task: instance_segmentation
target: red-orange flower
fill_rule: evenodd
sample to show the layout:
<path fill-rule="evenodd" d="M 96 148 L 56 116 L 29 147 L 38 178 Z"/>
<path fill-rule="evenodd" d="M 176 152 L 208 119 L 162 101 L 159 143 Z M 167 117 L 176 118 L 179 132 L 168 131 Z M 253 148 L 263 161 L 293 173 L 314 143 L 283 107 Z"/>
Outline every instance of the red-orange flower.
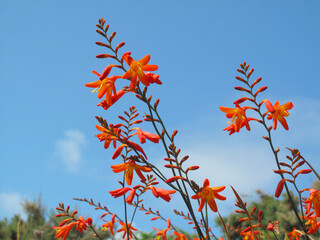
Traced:
<path fill-rule="evenodd" d="M 122 97 L 125 93 L 126 92 L 122 89 L 121 89 L 111 96 L 111 101 L 109 103 L 105 100 L 101 101 L 97 106 L 100 106 L 106 110 L 109 108 Z"/>
<path fill-rule="evenodd" d="M 316 215 L 312 215 L 312 212 L 311 215 L 309 214 L 303 218 L 307 221 L 305 223 L 307 227 L 308 233 L 313 234 L 319 229 L 320 225 L 320 221 L 317 222 L 317 217 Z"/>
<path fill-rule="evenodd" d="M 183 233 L 179 233 L 175 231 L 174 232 L 174 233 L 177 237 L 173 240 L 188 240 L 184 234 Z"/>
<path fill-rule="evenodd" d="M 136 162 L 130 159 L 129 161 L 118 165 L 112 165 L 111 167 L 113 170 L 113 172 L 117 173 L 121 172 L 126 171 L 124 176 L 125 176 L 127 184 L 130 185 L 131 185 L 133 177 L 133 171 L 135 171 L 140 178 L 142 182 L 145 182 L 146 180 L 141 171 L 145 172 L 149 172 L 153 170 L 148 167 L 139 165 L 135 163 Z"/>
<path fill-rule="evenodd" d="M 56 234 L 55 238 L 58 239 L 63 238 L 63 240 L 65 240 L 73 227 L 73 226 L 77 224 L 76 222 L 71 222 L 73 223 L 70 223 L 66 225 L 59 227 L 53 226 L 53 230 L 54 229 L 56 230 Z"/>
<path fill-rule="evenodd" d="M 150 188 L 155 197 L 160 197 L 166 201 L 169 202 L 171 199 L 170 194 L 173 194 L 177 191 L 173 190 L 167 190 L 160 188 L 152 186 L 151 186 L 147 188 L 149 188 L 149 190 Z"/>
<path fill-rule="evenodd" d="M 233 123 L 227 127 L 222 130 L 226 131 L 229 131 L 229 135 L 231 135 L 236 132 L 235 127 L 235 122 Z M 251 118 L 246 118 L 248 119 L 243 119 L 241 125 L 240 124 L 240 129 L 245 126 L 248 126 L 246 125 L 249 121 L 254 120 L 258 121 L 257 119 Z M 250 131 L 250 126 L 249 129 Z"/>
<path fill-rule="evenodd" d="M 77 222 L 77 225 L 76 230 L 80 232 L 80 233 L 84 232 L 82 231 L 87 229 L 87 225 L 85 220 L 84 220 L 82 216 L 80 216 Z"/>
<path fill-rule="evenodd" d="M 67 222 L 72 219 L 68 219 L 66 220 L 68 221 L 64 221 L 57 227 L 53 226 L 53 230 L 54 228 L 56 231 L 56 239 L 64 238 L 62 239 L 65 240 L 67 237 L 72 228 L 76 225 L 76 230 L 82 233 L 84 229 L 85 231 L 87 228 L 87 224 L 90 225 L 92 224 L 92 220 L 91 218 L 87 218 L 85 221 L 81 215 L 77 221 L 78 222 L 72 222 L 68 224 L 65 225 L 66 222 Z"/>
<path fill-rule="evenodd" d="M 152 227 L 155 231 L 159 231 L 155 234 L 160 237 L 161 236 L 162 236 L 162 240 L 167 240 L 166 235 L 167 231 L 173 228 L 167 228 L 163 230 L 155 229 L 157 228 Z"/>
<path fill-rule="evenodd" d="M 215 201 L 215 197 L 216 198 L 220 200 L 226 200 L 226 197 L 222 196 L 219 194 L 217 193 L 223 191 L 225 188 L 225 186 L 215 187 L 209 187 L 209 180 L 207 179 L 205 179 L 203 186 L 198 193 L 191 197 L 193 199 L 201 199 L 201 200 L 198 211 L 200 212 L 203 209 L 205 202 L 208 202 L 208 204 L 212 211 L 217 212 L 217 206 Z"/>
<path fill-rule="evenodd" d="M 124 231 L 124 233 L 122 237 L 124 239 L 128 231 L 129 235 L 129 238 L 133 238 L 132 234 L 132 230 L 135 231 L 137 231 L 137 229 L 132 227 L 130 223 L 127 223 L 127 225 L 124 223 L 120 221 L 119 221 L 122 226 L 117 232 L 121 232 Z"/>
<path fill-rule="evenodd" d="M 294 238 L 296 240 L 300 240 L 301 233 L 298 232 L 296 228 L 294 228 L 292 232 L 288 233 L 289 239 L 293 239 Z"/>
<path fill-rule="evenodd" d="M 112 235 L 114 235 L 114 229 L 113 231 L 114 226 L 114 222 L 110 221 L 112 222 L 108 222 L 102 225 L 102 229 L 100 230 L 107 231 L 109 229 Z"/>
<path fill-rule="evenodd" d="M 95 135 L 100 141 L 100 142 L 105 141 L 104 148 L 107 149 L 112 141 L 113 141 L 113 147 L 116 148 L 116 144 L 117 138 L 115 135 L 113 135 L 111 131 L 101 126 L 97 125 L 96 124 L 96 128 L 102 133 Z M 116 135 L 120 134 L 121 130 L 122 129 L 117 128 L 113 128 L 113 130 Z"/>
<path fill-rule="evenodd" d="M 303 202 L 306 203 L 307 203 L 307 214 L 309 213 L 312 207 L 312 205 L 314 209 L 317 217 L 320 217 L 320 190 L 310 189 L 306 189 L 310 191 L 310 195 L 308 199 Z"/>
<path fill-rule="evenodd" d="M 258 231 L 254 231 L 255 238 L 253 238 L 251 230 L 246 230 L 248 231 L 242 231 L 241 230 L 240 235 L 243 235 L 243 240 L 254 240 L 258 238 L 256 236 L 260 234 L 260 232 Z"/>
<path fill-rule="evenodd" d="M 158 69 L 158 65 L 148 65 L 148 64 L 150 60 L 150 55 L 147 55 L 143 58 L 137 61 L 135 61 L 129 54 L 125 54 L 127 55 L 124 55 L 124 59 L 126 62 L 130 67 L 128 71 L 121 77 L 125 79 L 131 78 L 131 81 L 130 88 L 134 90 L 137 84 L 137 79 L 146 86 L 147 86 L 151 85 L 149 84 L 156 81 L 153 77 L 148 76 L 144 71 L 154 71 Z"/>
<path fill-rule="evenodd" d="M 158 143 L 160 138 L 158 135 L 150 133 L 151 132 L 142 131 L 140 128 L 136 127 L 137 128 L 132 128 L 136 130 L 136 134 L 137 134 L 139 139 L 141 143 L 142 144 L 146 142 L 146 138 L 147 139 L 155 143 Z"/>
<path fill-rule="evenodd" d="M 125 187 L 115 190 L 111 191 L 108 192 L 115 198 L 119 197 L 125 194 L 129 191 L 131 190 L 131 188 Z"/>
<path fill-rule="evenodd" d="M 280 106 L 280 105 L 279 101 L 276 102 L 274 106 L 273 107 L 270 101 L 266 99 L 264 101 L 269 113 L 267 119 L 271 120 L 272 118 L 273 120 L 273 129 L 276 129 L 277 127 L 277 122 L 278 120 L 287 131 L 289 128 L 287 123 L 284 117 L 290 116 L 289 115 L 288 109 L 289 110 L 293 108 L 293 106 L 292 102 L 289 102 Z"/>
<path fill-rule="evenodd" d="M 245 111 L 250 107 L 241 107 L 237 104 L 236 103 L 236 108 L 229 108 L 220 106 L 219 108 L 221 111 L 226 113 L 226 117 L 231 119 L 229 123 L 233 123 L 230 126 L 224 129 L 225 130 L 233 132 L 239 132 L 242 127 L 245 126 L 249 132 L 250 128 L 248 121 L 249 122 L 246 116 Z"/>
<path fill-rule="evenodd" d="M 106 100 L 107 104 L 111 104 L 112 92 L 116 93 L 115 82 L 118 78 L 121 78 L 121 76 L 115 76 L 107 77 L 107 76 L 110 72 L 113 66 L 114 67 L 117 65 L 109 65 L 103 72 L 101 75 L 99 74 L 95 71 L 93 71 L 93 73 L 99 76 L 99 80 L 98 80 L 94 82 L 86 83 L 85 86 L 87 87 L 96 88 L 91 92 L 98 92 L 97 98 L 102 98 L 105 94 L 106 96 Z"/>

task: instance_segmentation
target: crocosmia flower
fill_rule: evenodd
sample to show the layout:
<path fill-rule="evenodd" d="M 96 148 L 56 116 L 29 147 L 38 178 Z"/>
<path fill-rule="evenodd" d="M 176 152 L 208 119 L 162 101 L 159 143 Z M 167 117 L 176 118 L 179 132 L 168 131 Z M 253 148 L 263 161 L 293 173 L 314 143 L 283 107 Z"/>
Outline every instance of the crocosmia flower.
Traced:
<path fill-rule="evenodd" d="M 148 172 L 152 171 L 152 169 L 148 167 L 139 165 L 135 163 L 136 162 L 130 159 L 129 161 L 118 165 L 112 165 L 111 167 L 113 170 L 113 172 L 117 173 L 121 172 L 126 171 L 124 176 L 125 176 L 127 184 L 130 185 L 131 185 L 133 177 L 133 171 L 135 171 L 140 178 L 143 183 L 144 181 L 145 183 L 146 179 L 143 175 L 142 172 Z"/>
<path fill-rule="evenodd" d="M 111 96 L 111 100 L 112 101 L 108 102 L 105 100 L 101 101 L 97 106 L 100 106 L 105 110 L 109 109 L 112 105 L 120 99 L 125 93 L 126 92 L 122 89 L 121 89 Z"/>
<path fill-rule="evenodd" d="M 215 200 L 216 199 L 222 200 L 226 200 L 226 197 L 222 196 L 219 194 L 217 194 L 225 189 L 225 186 L 215 187 L 209 187 L 209 180 L 207 179 L 205 179 L 203 186 L 198 193 L 191 197 L 193 199 L 201 199 L 201 200 L 198 211 L 200 212 L 203 208 L 206 201 L 207 202 L 212 211 L 217 212 L 217 206 Z"/>
<path fill-rule="evenodd" d="M 232 132 L 231 134 L 234 132 L 239 132 L 242 127 L 245 125 L 248 131 L 250 130 L 249 121 L 246 116 L 245 111 L 250 107 L 241 107 L 237 104 L 236 103 L 236 108 L 219 107 L 219 108 L 221 111 L 226 113 L 226 117 L 231 119 L 229 123 L 231 123 L 231 125 L 223 130 L 226 130 Z"/>
<path fill-rule="evenodd" d="M 116 148 L 116 145 L 117 137 L 111 133 L 111 131 L 101 126 L 97 125 L 96 124 L 96 128 L 102 133 L 95 135 L 100 141 L 100 142 L 105 141 L 104 146 L 105 149 L 109 149 L 107 148 L 109 147 L 111 142 L 113 141 L 113 147 Z M 116 134 L 120 134 L 121 130 L 122 129 L 114 128 L 113 129 L 114 133 Z"/>
<path fill-rule="evenodd" d="M 147 139 L 155 143 L 158 143 L 160 138 L 158 135 L 150 133 L 151 132 L 142 131 L 140 128 L 136 127 L 137 128 L 132 128 L 136 130 L 136 134 L 137 134 L 139 139 L 142 144 L 146 142 L 146 138 Z"/>
<path fill-rule="evenodd" d="M 102 229 L 100 230 L 107 231 L 109 229 L 112 235 L 114 235 L 114 229 L 113 231 L 114 225 L 114 223 L 112 222 L 108 222 L 102 225 Z"/>
<path fill-rule="evenodd" d="M 73 227 L 73 226 L 77 224 L 76 222 L 71 222 L 73 223 L 70 223 L 66 225 L 59 227 L 52 226 L 54 227 L 52 228 L 56 230 L 56 237 L 55 235 L 56 239 L 64 238 L 62 239 L 65 240 Z"/>
<path fill-rule="evenodd" d="M 307 227 L 308 233 L 313 234 L 319 229 L 320 225 L 320 221 L 317 222 L 317 217 L 316 215 L 312 215 L 312 212 L 311 215 L 309 214 L 303 218 L 307 221 L 305 223 Z M 302 216 L 301 217 L 302 219 Z"/>
<path fill-rule="evenodd" d="M 127 223 L 127 225 L 124 223 L 120 221 L 119 221 L 122 227 L 116 232 L 120 232 L 124 231 L 124 233 L 122 237 L 124 239 L 127 234 L 127 232 L 129 233 L 129 237 L 132 238 L 133 238 L 132 233 L 132 231 L 137 231 L 137 229 L 132 227 L 130 223 Z"/>
<path fill-rule="evenodd" d="M 104 71 L 101 75 L 99 74 L 95 71 L 92 72 L 100 77 L 100 79 L 94 82 L 86 83 L 85 86 L 87 87 L 96 88 L 91 92 L 96 92 L 98 93 L 97 97 L 101 99 L 105 94 L 106 96 L 106 102 L 107 104 L 111 104 L 112 93 L 116 93 L 115 82 L 118 78 L 121 78 L 121 76 L 115 76 L 107 77 L 107 76 L 111 70 L 111 68 L 115 65 L 109 65 Z"/>
<path fill-rule="evenodd" d="M 300 239 L 301 233 L 298 232 L 296 228 L 294 228 L 292 232 L 288 233 L 289 239 L 301 240 Z"/>
<path fill-rule="evenodd" d="M 177 237 L 173 240 L 188 240 L 188 239 L 183 233 L 179 233 L 175 231 L 174 232 L 174 233 Z"/>
<path fill-rule="evenodd" d="M 152 186 L 151 187 L 150 185 L 149 190 L 150 188 L 155 197 L 160 197 L 166 201 L 168 202 L 172 199 L 171 198 L 170 194 L 173 194 L 177 191 L 173 190 L 167 190 L 160 188 Z"/>
<path fill-rule="evenodd" d="M 289 128 L 285 118 L 283 117 L 288 117 L 289 115 L 288 109 L 289 110 L 293 108 L 293 106 L 292 102 L 289 102 L 285 104 L 281 105 L 280 105 L 279 101 L 276 102 L 274 106 L 273 107 L 270 101 L 266 99 L 264 101 L 269 113 L 267 117 L 268 121 L 269 120 L 273 119 L 273 129 L 275 130 L 277 127 L 277 122 L 278 120 L 287 131 Z"/>
<path fill-rule="evenodd" d="M 310 193 L 310 194 L 309 198 L 303 203 L 307 203 L 307 214 L 309 213 L 312 207 L 312 205 L 314 209 L 317 217 L 320 217 L 320 190 L 316 191 L 318 190 L 312 189 L 308 189 Z"/>
<path fill-rule="evenodd" d="M 143 71 L 154 71 L 158 69 L 158 65 L 148 65 L 148 64 L 150 60 L 150 55 L 147 55 L 143 58 L 137 61 L 135 61 L 129 54 L 125 54 L 127 55 L 124 55 L 124 59 L 126 62 L 130 67 L 128 71 L 121 77 L 125 79 L 131 78 L 131 82 L 130 87 L 131 89 L 135 89 L 138 80 L 143 84 L 146 86 L 150 86 L 150 83 L 157 82 L 159 77 L 148 74 L 150 73 L 147 74 Z"/>

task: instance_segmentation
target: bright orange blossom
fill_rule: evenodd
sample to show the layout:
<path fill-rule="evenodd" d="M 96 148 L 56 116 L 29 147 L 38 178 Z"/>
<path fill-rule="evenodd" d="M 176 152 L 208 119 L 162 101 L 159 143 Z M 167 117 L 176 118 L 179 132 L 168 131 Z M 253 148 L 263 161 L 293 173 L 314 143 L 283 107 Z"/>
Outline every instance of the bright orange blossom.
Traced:
<path fill-rule="evenodd" d="M 147 55 L 141 59 L 137 61 L 135 61 L 129 54 L 125 54 L 127 55 L 124 55 L 124 59 L 126 62 L 130 67 L 128 71 L 122 76 L 122 78 L 127 79 L 131 77 L 131 82 L 130 87 L 132 90 L 136 88 L 137 83 L 137 79 L 146 86 L 149 86 L 151 82 L 152 82 L 156 81 L 152 78 L 148 77 L 144 71 L 154 71 L 158 69 L 158 65 L 148 65 L 148 64 L 150 60 L 150 55 Z"/>
<path fill-rule="evenodd" d="M 225 188 L 225 186 L 215 187 L 209 187 L 209 180 L 207 179 L 205 179 L 203 186 L 198 193 L 191 197 L 193 199 L 201 199 L 201 200 L 198 211 L 200 212 L 203 209 L 205 202 L 208 202 L 208 204 L 212 211 L 217 212 L 217 206 L 215 201 L 215 197 L 216 198 L 220 200 L 226 200 L 226 197 L 222 196 L 219 194 L 217 193 L 223 191 Z"/>

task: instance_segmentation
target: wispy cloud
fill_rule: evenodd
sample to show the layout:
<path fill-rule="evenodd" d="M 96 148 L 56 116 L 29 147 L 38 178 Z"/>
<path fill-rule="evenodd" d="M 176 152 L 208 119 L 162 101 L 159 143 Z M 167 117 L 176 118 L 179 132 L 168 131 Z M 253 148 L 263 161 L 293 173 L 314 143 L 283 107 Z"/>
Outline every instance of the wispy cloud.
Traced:
<path fill-rule="evenodd" d="M 4 214 L 5 215 L 1 217 L 7 216 L 11 216 L 10 215 L 22 213 L 22 208 L 21 204 L 22 202 L 22 198 L 20 194 L 18 193 L 7 193 L 3 192 L 1 193 L 0 194 L 0 212 Z"/>
<path fill-rule="evenodd" d="M 65 167 L 67 171 L 71 172 L 75 172 L 78 171 L 80 163 L 83 161 L 82 153 L 82 149 L 86 144 L 86 142 L 85 135 L 78 130 L 66 130 L 63 138 L 58 140 L 55 144 L 55 152 L 56 156 L 60 159 L 62 163 Z"/>

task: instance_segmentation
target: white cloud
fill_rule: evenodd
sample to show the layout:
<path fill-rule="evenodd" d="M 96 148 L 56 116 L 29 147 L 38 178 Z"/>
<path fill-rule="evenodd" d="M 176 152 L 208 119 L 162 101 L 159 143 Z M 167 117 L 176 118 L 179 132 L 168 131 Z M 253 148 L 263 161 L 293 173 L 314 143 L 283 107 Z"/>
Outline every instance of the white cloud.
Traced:
<path fill-rule="evenodd" d="M 82 152 L 82 147 L 86 145 L 86 141 L 85 136 L 84 134 L 77 130 L 67 130 L 66 132 L 65 130 L 64 138 L 57 141 L 55 145 L 56 152 L 56 155 L 61 161 L 69 172 L 76 172 L 79 168 L 81 161 L 83 161 Z"/>
<path fill-rule="evenodd" d="M 8 193 L 2 192 L 4 193 L 0 193 L 0 212 L 5 215 L 1 217 L 12 215 L 15 214 L 23 213 L 21 212 L 23 212 L 21 204 L 22 202 L 22 198 L 20 194 L 18 193 Z"/>

